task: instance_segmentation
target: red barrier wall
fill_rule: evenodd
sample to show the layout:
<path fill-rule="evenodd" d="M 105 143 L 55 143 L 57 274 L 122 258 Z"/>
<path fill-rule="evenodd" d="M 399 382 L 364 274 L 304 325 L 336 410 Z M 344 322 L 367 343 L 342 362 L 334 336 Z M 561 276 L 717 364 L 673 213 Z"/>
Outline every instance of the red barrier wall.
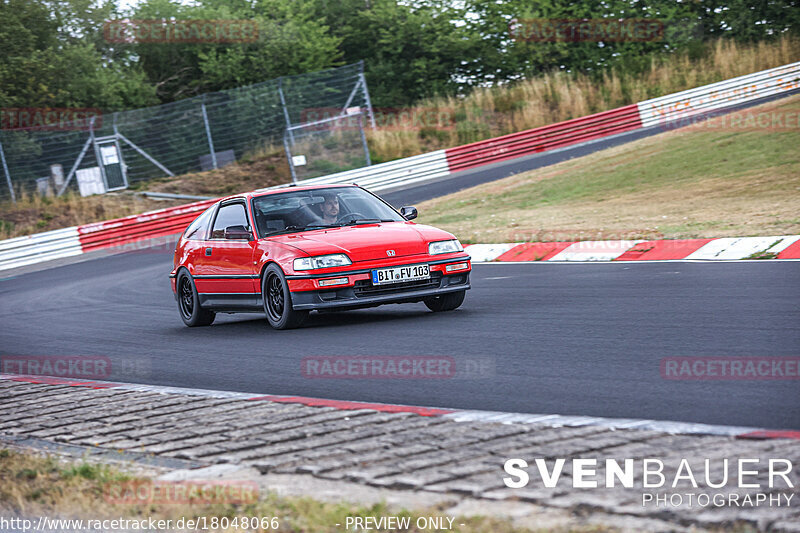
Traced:
<path fill-rule="evenodd" d="M 450 171 L 456 172 L 523 156 L 567 146 L 637 129 L 642 127 L 638 108 L 635 104 L 616 109 L 512 134 L 449 149 L 445 151 Z"/>
<path fill-rule="evenodd" d="M 208 207 L 214 203 L 216 199 L 202 201 L 152 212 L 82 226 L 78 227 L 79 238 L 83 252 L 130 243 L 136 241 L 181 233 L 188 225 Z"/>

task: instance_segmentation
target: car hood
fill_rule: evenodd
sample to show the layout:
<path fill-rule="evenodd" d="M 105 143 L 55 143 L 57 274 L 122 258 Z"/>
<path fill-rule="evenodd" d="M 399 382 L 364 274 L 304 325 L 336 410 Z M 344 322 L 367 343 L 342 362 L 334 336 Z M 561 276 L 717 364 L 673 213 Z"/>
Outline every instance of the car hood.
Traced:
<path fill-rule="evenodd" d="M 312 256 L 337 253 L 346 253 L 353 262 L 372 260 L 389 257 L 389 250 L 393 250 L 396 257 L 428 253 L 428 242 L 455 238 L 452 234 L 434 227 L 406 222 L 390 222 L 392 223 L 366 224 L 321 230 L 314 230 L 280 236 L 276 240 L 300 249 Z"/>

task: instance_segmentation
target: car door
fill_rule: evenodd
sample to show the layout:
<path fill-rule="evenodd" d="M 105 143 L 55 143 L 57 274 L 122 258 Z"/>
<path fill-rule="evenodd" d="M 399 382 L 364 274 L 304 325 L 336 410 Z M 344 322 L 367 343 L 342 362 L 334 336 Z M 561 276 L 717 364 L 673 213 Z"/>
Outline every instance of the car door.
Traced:
<path fill-rule="evenodd" d="M 197 268 L 203 264 L 203 255 L 210 228 L 211 222 L 218 206 L 216 204 L 210 207 L 193 221 L 185 231 L 183 235 L 183 246 L 180 256 L 175 258 L 175 265 L 182 265 L 188 268 L 190 273 L 193 275 L 197 274 Z"/>
<path fill-rule="evenodd" d="M 256 274 L 254 270 L 253 256 L 256 245 L 243 198 L 223 202 L 216 213 L 207 239 L 203 244 L 203 255 L 196 268 L 195 281 L 198 292 L 206 296 L 200 299 L 211 303 L 252 305 L 255 297 L 255 282 Z M 225 229 L 232 226 L 243 226 L 251 233 L 251 240 L 225 238 Z"/>

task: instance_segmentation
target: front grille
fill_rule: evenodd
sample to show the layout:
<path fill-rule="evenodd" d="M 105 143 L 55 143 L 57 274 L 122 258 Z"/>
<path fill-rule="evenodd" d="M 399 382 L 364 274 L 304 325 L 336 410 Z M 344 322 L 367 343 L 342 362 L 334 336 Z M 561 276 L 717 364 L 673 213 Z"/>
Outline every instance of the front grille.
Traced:
<path fill-rule="evenodd" d="M 377 296 L 381 295 L 394 294 L 430 288 L 438 288 L 441 283 L 442 274 L 439 272 L 431 272 L 431 278 L 423 280 L 412 281 L 386 285 L 373 285 L 371 280 L 359 280 L 354 283 L 354 293 L 356 297 Z"/>

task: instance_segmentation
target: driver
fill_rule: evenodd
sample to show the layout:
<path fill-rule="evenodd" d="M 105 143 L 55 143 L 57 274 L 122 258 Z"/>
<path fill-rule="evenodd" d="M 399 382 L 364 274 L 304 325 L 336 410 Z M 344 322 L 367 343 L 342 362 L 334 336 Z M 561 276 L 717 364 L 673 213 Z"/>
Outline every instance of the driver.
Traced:
<path fill-rule="evenodd" d="M 339 200 L 337 194 L 329 192 L 323 192 L 322 195 L 324 201 L 321 205 L 322 219 L 325 224 L 334 224 L 338 221 L 339 213 Z"/>

